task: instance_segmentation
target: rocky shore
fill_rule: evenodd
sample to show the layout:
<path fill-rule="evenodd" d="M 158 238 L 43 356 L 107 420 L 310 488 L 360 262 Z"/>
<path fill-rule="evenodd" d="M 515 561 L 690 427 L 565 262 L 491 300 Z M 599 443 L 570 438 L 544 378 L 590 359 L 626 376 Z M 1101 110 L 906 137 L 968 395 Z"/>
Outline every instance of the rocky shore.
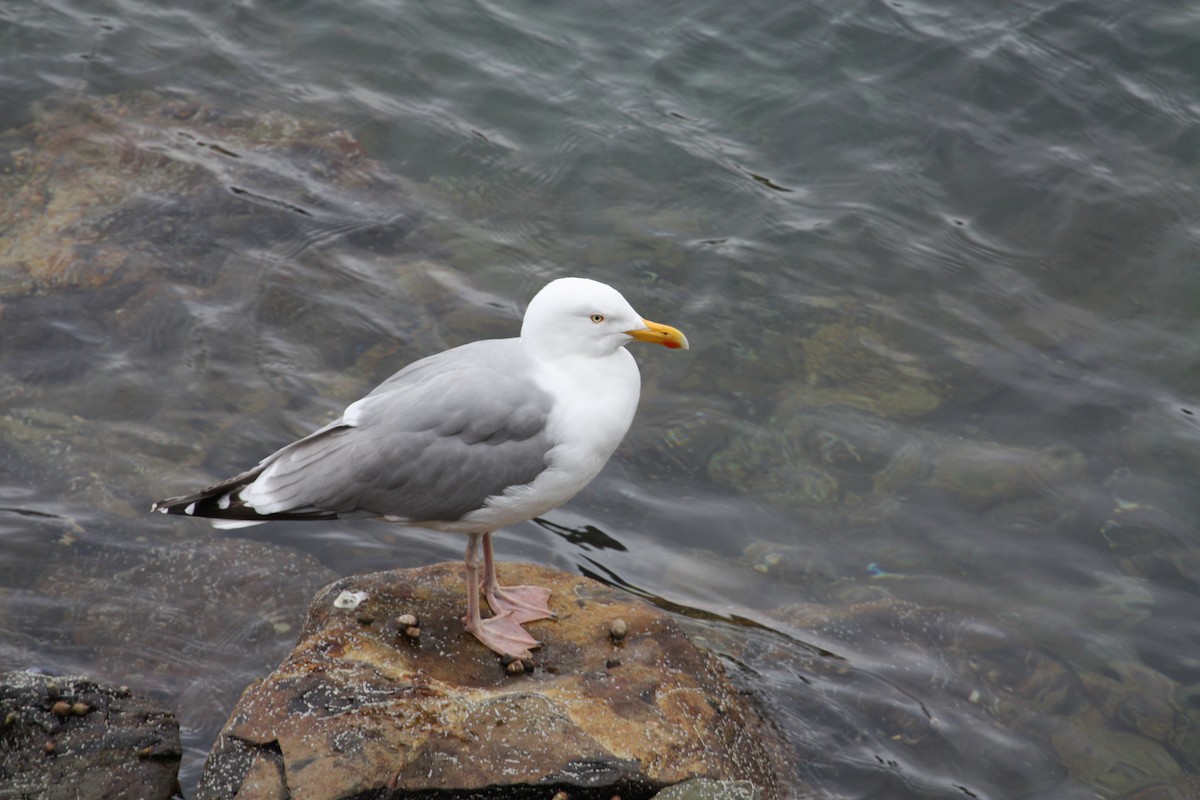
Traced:
<path fill-rule="evenodd" d="M 247 687 L 208 757 L 195 800 L 340 800 L 403 797 L 551 798 L 575 800 L 622 798 L 780 798 L 795 790 L 782 741 L 730 683 L 716 657 L 694 645 L 668 614 L 592 580 L 529 564 L 500 564 L 501 580 L 548 586 L 557 620 L 530 625 L 543 644 L 528 662 L 499 659 L 462 630 L 461 619 L 464 575 L 459 563 L 349 577 L 329 585 L 315 596 L 294 650 L 273 673 Z M 168 799 L 179 795 L 177 776 L 181 754 L 178 722 L 165 705 L 121 687 L 102 686 L 83 678 L 50 677 L 27 672 L 4 674 L 0 687 L 0 797 Z"/>

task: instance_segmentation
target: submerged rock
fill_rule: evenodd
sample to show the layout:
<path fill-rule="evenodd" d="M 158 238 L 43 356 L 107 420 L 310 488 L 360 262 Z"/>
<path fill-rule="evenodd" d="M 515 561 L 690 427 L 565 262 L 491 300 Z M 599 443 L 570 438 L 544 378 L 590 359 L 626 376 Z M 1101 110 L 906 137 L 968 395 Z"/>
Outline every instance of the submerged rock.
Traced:
<path fill-rule="evenodd" d="M 288 547 L 203 533 L 186 542 L 165 542 L 160 547 L 128 550 L 82 548 L 80 554 L 63 554 L 47 569 L 35 587 L 37 596 L 54 599 L 53 603 L 43 602 L 39 619 L 11 620 L 12 627 L 60 644 L 95 648 L 95 658 L 110 675 L 174 692 L 208 668 L 211 680 L 235 671 L 233 667 L 274 658 L 286 648 L 297 627 L 305 596 L 335 575 L 310 556 Z M 178 629 L 185 619 L 190 636 L 181 642 Z M 120 591 L 114 591 L 114 580 L 119 581 Z"/>
<path fill-rule="evenodd" d="M 917 419 L 937 410 L 953 390 L 957 397 L 973 383 L 969 374 L 949 381 L 944 369 L 934 374 L 925 353 L 938 352 L 942 346 L 916 327 L 900 320 L 893 302 L 879 295 L 864 301 L 850 296 L 791 295 L 788 285 L 762 286 L 757 293 L 787 296 L 787 311 L 756 305 L 738 306 L 731 330 L 711 329 L 710 344 L 696 358 L 682 386 L 704 392 L 724 391 L 749 400 L 773 397 L 782 402 L 810 408 L 847 407 L 888 419 Z M 739 343 L 737 332 L 749 325 L 761 333 L 752 348 Z M 738 278 L 757 283 L 761 276 L 742 275 Z"/>
<path fill-rule="evenodd" d="M 1084 707 L 1071 717 L 1063 729 L 1052 736 L 1054 747 L 1073 778 L 1092 787 L 1105 796 L 1111 797 L 1162 783 L 1169 783 L 1182 776 L 1182 768 L 1162 745 L 1140 735 L 1110 727 L 1094 708 Z"/>
<path fill-rule="evenodd" d="M 888 337 L 886 324 L 850 304 L 839 316 L 819 326 L 804 341 L 804 366 L 802 380 L 794 382 L 787 390 L 788 401 L 805 407 L 848 406 L 889 418 L 918 417 L 938 409 L 948 389 L 924 367 L 920 357 L 902 349 Z"/>
<path fill-rule="evenodd" d="M 348 132 L 276 113 L 227 113 L 181 93 L 140 92 L 100 97 L 59 96 L 36 105 L 27 126 L 0 134 L 0 189 L 7 200 L 0 208 L 0 298 L 46 288 L 94 288 L 166 271 L 180 283 L 208 284 L 228 257 L 269 240 L 295 242 L 325 223 L 368 247 L 403 240 L 412 226 L 411 218 L 385 199 L 397 186 Z M 382 214 L 377 219 L 362 221 L 361 202 L 376 201 Z"/>
<path fill-rule="evenodd" d="M 813 409 L 787 401 L 762 425 L 749 427 L 709 463 L 709 474 L 715 481 L 797 511 L 840 510 L 851 518 L 887 516 L 889 499 L 915 491 L 933 491 L 971 508 L 985 508 L 1003 502 L 1038 495 L 1079 476 L 1087 466 L 1084 456 L 1071 445 L 1060 443 L 1038 448 L 971 440 L 934 433 L 843 407 Z"/>
<path fill-rule="evenodd" d="M 105 798 L 138 798 L 142 800 L 166 800 L 178 794 L 177 775 L 182 754 L 178 722 L 161 703 L 121 687 L 102 685 L 82 677 L 48 676 L 22 672 L 0 674 L 0 796 L 44 800 L 101 800 Z"/>
<path fill-rule="evenodd" d="M 562 789 L 573 798 L 648 797 L 662 788 L 696 777 L 750 781 L 768 798 L 781 796 L 786 769 L 782 749 L 766 724 L 742 700 L 712 656 L 696 648 L 668 615 L 593 581 L 533 565 L 501 564 L 501 580 L 550 587 L 552 608 L 560 619 L 529 624 L 530 633 L 543 641 L 532 670 L 513 675 L 463 629 L 464 585 L 461 565 L 439 564 L 345 579 L 328 586 L 316 596 L 294 652 L 269 677 L 247 689 L 209 757 L 197 795 L 198 800 L 304 797 L 313 800 L 435 792 L 440 796 L 549 797 Z M 617 619 L 624 620 L 624 637 L 611 635 Z"/>

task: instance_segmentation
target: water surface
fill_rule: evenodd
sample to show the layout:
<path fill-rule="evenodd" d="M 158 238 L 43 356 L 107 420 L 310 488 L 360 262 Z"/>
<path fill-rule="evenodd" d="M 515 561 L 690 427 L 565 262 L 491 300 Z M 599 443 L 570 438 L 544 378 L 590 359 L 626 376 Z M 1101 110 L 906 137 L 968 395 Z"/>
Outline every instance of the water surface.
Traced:
<path fill-rule="evenodd" d="M 741 3 L 195 2 L 173 7 L 137 0 L 0 3 L 0 526 L 0 667 L 84 673 L 155 692 L 179 711 L 186 742 L 184 789 L 194 787 L 206 751 L 244 684 L 274 666 L 292 643 L 308 596 L 338 575 L 459 558 L 459 538 L 366 523 L 278 524 L 233 534 L 145 514 L 150 501 L 227 476 L 320 424 L 408 360 L 479 337 L 515 335 L 525 301 L 549 278 L 584 274 L 618 286 L 643 314 L 687 331 L 691 352 L 637 349 L 646 384 L 636 427 L 602 476 L 565 508 L 499 536 L 500 553 L 594 576 L 657 602 L 685 621 L 789 737 L 806 784 L 823 797 L 1126 797 L 1156 785 L 1194 792 L 1200 763 L 1200 499 L 1200 291 L 1196 215 L 1200 154 L 1200 13 L 1186 3 Z"/>

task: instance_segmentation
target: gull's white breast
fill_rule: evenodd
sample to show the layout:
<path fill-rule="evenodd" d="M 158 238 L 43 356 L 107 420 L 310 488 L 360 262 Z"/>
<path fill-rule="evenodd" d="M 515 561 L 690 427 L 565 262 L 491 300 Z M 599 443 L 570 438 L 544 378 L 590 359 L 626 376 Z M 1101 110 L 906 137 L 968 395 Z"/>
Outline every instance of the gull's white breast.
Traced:
<path fill-rule="evenodd" d="M 621 348 L 605 358 L 578 357 L 540 364 L 533 377 L 537 384 L 554 398 L 554 405 L 547 422 L 549 438 L 555 444 L 546 455 L 547 467 L 532 483 L 510 488 L 502 494 L 489 497 L 483 508 L 469 513 L 457 522 L 432 525 L 440 530 L 469 533 L 493 530 L 541 515 L 567 502 L 599 473 L 628 431 L 638 404 L 641 382 L 636 362 L 627 350 Z"/>

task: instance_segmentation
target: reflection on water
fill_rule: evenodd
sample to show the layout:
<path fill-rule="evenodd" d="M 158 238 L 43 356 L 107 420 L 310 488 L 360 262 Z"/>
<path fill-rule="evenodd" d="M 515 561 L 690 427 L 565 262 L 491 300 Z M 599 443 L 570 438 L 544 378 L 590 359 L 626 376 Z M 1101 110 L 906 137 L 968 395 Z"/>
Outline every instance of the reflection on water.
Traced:
<path fill-rule="evenodd" d="M 227 474 L 311 430 L 410 359 L 476 338 L 513 335 L 525 300 L 550 277 L 580 273 L 614 284 L 650 316 L 678 322 L 695 343 L 686 359 L 641 358 L 646 387 L 636 426 L 601 478 L 567 507 L 498 536 L 501 555 L 579 571 L 675 612 L 783 730 L 811 786 L 831 797 L 1141 797 L 1195 794 L 1200 763 L 1200 530 L 1200 428 L 1194 167 L 1200 148 L 1193 12 L 1182 6 L 877 3 L 581 7 L 472 4 L 197 4 L 167 12 L 152 3 L 54 0 L 0 11 L 0 370 L 0 668 L 78 672 L 156 692 L 180 713 L 187 745 L 183 785 L 194 786 L 206 749 L 242 687 L 283 657 L 312 592 L 336 576 L 460 557 L 459 538 L 370 524 L 280 524 L 236 535 L 145 514 L 150 500 Z"/>

